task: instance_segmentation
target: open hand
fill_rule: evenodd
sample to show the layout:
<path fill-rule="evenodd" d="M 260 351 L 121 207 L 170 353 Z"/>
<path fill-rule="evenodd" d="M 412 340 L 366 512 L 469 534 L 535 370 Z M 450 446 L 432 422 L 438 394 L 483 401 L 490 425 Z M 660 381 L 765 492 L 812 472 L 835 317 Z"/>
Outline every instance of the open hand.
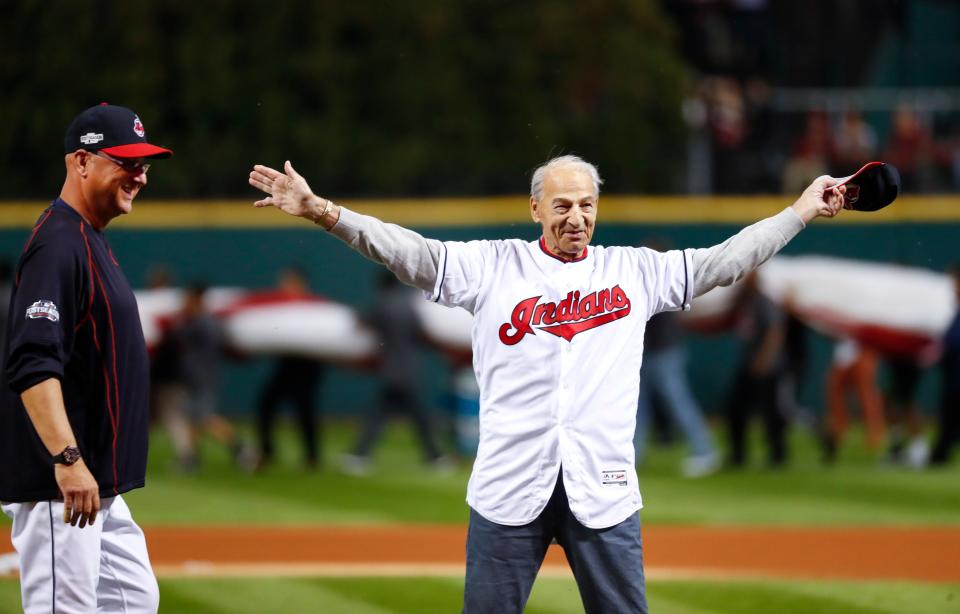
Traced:
<path fill-rule="evenodd" d="M 284 163 L 284 173 L 262 165 L 255 165 L 249 176 L 249 184 L 267 194 L 266 198 L 254 202 L 255 207 L 273 206 L 291 215 L 317 221 L 326 204 L 325 200 L 315 195 L 304 178 L 295 171 L 289 160 Z"/>

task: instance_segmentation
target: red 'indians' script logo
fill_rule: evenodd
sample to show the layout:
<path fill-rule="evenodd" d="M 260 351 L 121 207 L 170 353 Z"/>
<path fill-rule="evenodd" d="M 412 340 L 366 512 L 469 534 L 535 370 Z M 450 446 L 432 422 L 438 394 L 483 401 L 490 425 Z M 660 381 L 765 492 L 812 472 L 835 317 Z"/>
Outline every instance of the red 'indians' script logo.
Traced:
<path fill-rule="evenodd" d="M 513 310 L 509 323 L 504 323 L 499 329 L 499 338 L 505 345 L 516 345 L 528 334 L 535 334 L 534 327 L 569 341 L 577 334 L 603 325 L 629 315 L 631 306 L 630 300 L 618 284 L 610 289 L 605 289 L 586 295 L 582 299 L 579 291 L 568 293 L 567 297 L 558 303 L 546 302 L 537 304 L 541 296 L 536 296 L 520 301 Z"/>

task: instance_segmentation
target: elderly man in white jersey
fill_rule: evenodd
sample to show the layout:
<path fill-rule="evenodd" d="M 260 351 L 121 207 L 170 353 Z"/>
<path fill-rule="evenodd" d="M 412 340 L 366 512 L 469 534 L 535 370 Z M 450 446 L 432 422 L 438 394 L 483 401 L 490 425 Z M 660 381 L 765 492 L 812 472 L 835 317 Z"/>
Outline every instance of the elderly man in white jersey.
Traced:
<path fill-rule="evenodd" d="M 463 612 L 503 614 L 522 611 L 551 540 L 561 544 L 577 581 L 586 613 L 647 612 L 638 510 L 642 505 L 634 463 L 633 434 L 646 320 L 660 311 L 688 309 L 693 298 L 719 285 L 729 285 L 776 253 L 814 217 L 834 217 L 843 204 L 842 189 L 829 176 L 817 179 L 792 206 L 745 229 L 723 243 L 710 248 L 658 252 L 646 248 L 590 246 L 599 208 L 600 177 L 595 167 L 574 155 L 552 159 L 534 172 L 531 183 L 530 214 L 543 230 L 537 242 L 517 240 L 442 242 L 349 210 L 315 194 L 288 161 L 283 173 L 258 164 L 250 174 L 249 183 L 269 195 L 254 206 L 272 206 L 315 222 L 368 258 L 386 266 L 403 282 L 421 289 L 430 300 L 466 309 L 474 315 L 472 338 L 474 367 L 480 387 L 480 445 L 466 494 L 470 512 Z"/>

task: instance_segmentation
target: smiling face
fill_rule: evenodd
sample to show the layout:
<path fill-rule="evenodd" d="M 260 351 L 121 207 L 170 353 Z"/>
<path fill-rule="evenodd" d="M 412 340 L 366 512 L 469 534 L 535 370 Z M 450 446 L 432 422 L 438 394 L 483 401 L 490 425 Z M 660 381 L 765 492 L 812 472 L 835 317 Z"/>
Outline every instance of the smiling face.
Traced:
<path fill-rule="evenodd" d="M 97 216 L 107 221 L 120 215 L 131 213 L 133 206 L 133 201 L 139 192 L 147 183 L 147 173 L 141 169 L 137 170 L 129 170 L 122 164 L 111 159 L 94 154 L 90 154 L 92 166 L 89 187 L 90 202 L 95 205 Z M 129 162 L 125 160 L 120 162 Z"/>
<path fill-rule="evenodd" d="M 599 195 L 590 174 L 580 166 L 572 165 L 564 165 L 546 170 L 539 200 L 535 195 L 530 201 L 531 213 L 533 220 L 541 224 L 546 247 L 554 254 L 569 261 L 577 258 L 591 241 L 595 225 Z"/>
<path fill-rule="evenodd" d="M 147 183 L 145 160 L 111 158 L 101 154 L 80 149 L 66 156 L 67 177 L 61 195 L 64 200 L 81 214 L 94 228 L 102 229 L 115 217 L 131 212 L 134 200 L 140 191 Z"/>

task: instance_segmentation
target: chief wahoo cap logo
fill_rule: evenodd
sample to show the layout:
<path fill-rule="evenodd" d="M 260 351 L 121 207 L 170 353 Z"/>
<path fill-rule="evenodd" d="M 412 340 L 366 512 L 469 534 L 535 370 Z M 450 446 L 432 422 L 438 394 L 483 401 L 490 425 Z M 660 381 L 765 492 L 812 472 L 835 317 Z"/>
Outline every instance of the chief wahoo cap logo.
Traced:
<path fill-rule="evenodd" d="M 846 191 L 844 195 L 845 201 L 844 206 L 848 208 L 859 200 L 860 192 L 860 185 L 850 183 L 846 185 Z"/>
<path fill-rule="evenodd" d="M 145 137 L 145 130 L 143 125 L 139 117 L 135 115 L 134 120 L 133 129 L 137 136 L 141 138 Z"/>

